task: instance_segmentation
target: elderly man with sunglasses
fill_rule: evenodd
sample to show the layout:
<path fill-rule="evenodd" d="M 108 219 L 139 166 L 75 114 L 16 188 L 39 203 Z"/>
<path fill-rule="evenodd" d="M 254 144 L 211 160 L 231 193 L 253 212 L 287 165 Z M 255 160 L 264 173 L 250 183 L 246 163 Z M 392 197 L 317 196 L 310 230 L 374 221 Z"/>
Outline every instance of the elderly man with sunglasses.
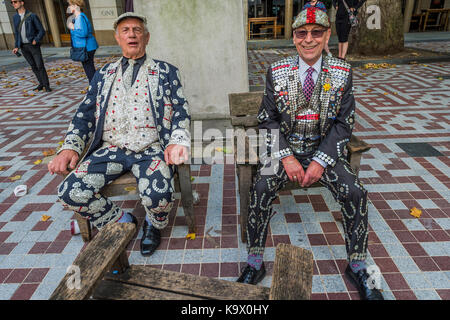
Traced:
<path fill-rule="evenodd" d="M 266 130 L 267 152 L 261 158 L 255 181 L 250 192 L 250 201 L 247 225 L 248 251 L 248 262 L 237 282 L 255 284 L 262 280 L 265 274 L 263 256 L 270 219 L 273 215 L 272 202 L 277 196 L 277 192 L 290 180 L 305 188 L 318 181 L 328 188 L 341 206 L 347 254 L 349 264 L 345 272 L 358 289 L 362 299 L 376 300 L 383 299 L 380 291 L 373 286 L 365 264 L 368 241 L 367 193 L 344 156 L 346 145 L 350 138 L 354 124 L 355 104 L 353 93 L 351 65 L 342 60 L 321 54 L 331 35 L 330 23 L 327 14 L 315 8 L 308 8 L 300 12 L 293 24 L 293 38 L 298 54 L 272 64 L 267 73 L 265 92 L 258 116 L 259 126 L 262 133 Z"/>

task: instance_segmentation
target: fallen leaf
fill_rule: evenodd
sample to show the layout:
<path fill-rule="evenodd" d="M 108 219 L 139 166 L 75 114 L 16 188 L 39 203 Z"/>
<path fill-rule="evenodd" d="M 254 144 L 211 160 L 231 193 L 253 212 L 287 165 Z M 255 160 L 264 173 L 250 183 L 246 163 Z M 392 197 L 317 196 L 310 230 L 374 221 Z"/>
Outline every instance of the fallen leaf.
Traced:
<path fill-rule="evenodd" d="M 16 181 L 20 179 L 21 179 L 21 175 L 17 175 L 13 177 L 8 178 L 12 181 Z"/>
<path fill-rule="evenodd" d="M 5 167 L 4 166 L 0 166 L 0 171 L 3 171 Z"/>
<path fill-rule="evenodd" d="M 410 209 L 410 215 L 411 215 L 417 218 L 421 218 L 420 217 L 422 213 L 422 211 L 421 210 L 416 208 L 417 207 L 412 207 L 414 208 Z"/>
<path fill-rule="evenodd" d="M 196 236 L 196 234 L 194 233 L 189 233 L 188 235 L 187 233 L 186 239 L 190 240 L 194 240 Z"/>
<path fill-rule="evenodd" d="M 192 183 L 195 179 L 195 178 L 191 176 L 190 179 Z"/>
<path fill-rule="evenodd" d="M 40 164 L 41 162 L 42 164 L 42 160 L 38 159 L 40 160 L 36 160 L 35 162 L 32 162 L 36 165 Z"/>
<path fill-rule="evenodd" d="M 50 219 L 52 217 L 47 215 L 42 215 L 41 221 L 45 221 L 44 222 Z"/>
<path fill-rule="evenodd" d="M 43 154 L 45 157 L 50 156 L 56 154 L 56 151 L 52 149 L 48 149 L 48 150 L 43 151 Z"/>
<path fill-rule="evenodd" d="M 21 120 L 22 118 L 21 117 L 17 117 L 16 120 Z"/>

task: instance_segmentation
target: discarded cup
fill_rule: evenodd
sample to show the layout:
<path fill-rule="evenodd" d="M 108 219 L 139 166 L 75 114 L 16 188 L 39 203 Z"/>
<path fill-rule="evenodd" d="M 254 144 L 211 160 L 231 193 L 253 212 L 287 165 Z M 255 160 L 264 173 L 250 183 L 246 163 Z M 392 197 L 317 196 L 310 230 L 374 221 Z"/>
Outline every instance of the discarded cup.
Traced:
<path fill-rule="evenodd" d="M 14 193 L 16 197 L 20 197 L 25 195 L 27 192 L 27 186 L 25 185 L 21 185 L 17 186 L 14 190 Z"/>
<path fill-rule="evenodd" d="M 70 225 L 71 229 L 71 233 L 72 235 L 76 235 L 80 233 L 80 231 L 78 223 L 76 220 L 71 220 Z"/>

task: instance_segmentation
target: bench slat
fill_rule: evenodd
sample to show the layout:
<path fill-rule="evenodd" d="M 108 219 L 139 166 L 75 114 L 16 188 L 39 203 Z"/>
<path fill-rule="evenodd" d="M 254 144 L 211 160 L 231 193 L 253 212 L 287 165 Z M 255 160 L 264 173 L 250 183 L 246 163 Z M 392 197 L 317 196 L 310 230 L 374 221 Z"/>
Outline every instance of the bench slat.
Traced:
<path fill-rule="evenodd" d="M 105 277 L 106 280 L 113 280 L 132 285 L 137 285 L 142 287 L 172 292 L 177 294 L 194 296 L 207 299 L 242 300 L 254 299 L 261 300 L 268 300 L 270 289 L 265 287 L 250 285 L 213 278 L 206 277 L 158 269 L 140 265 L 133 265 L 123 274 L 116 275 L 108 274 Z"/>
<path fill-rule="evenodd" d="M 178 294 L 172 292 L 149 288 L 145 287 L 141 287 L 111 280 L 102 280 L 94 292 L 93 297 L 94 299 L 109 300 L 203 300 L 195 296 Z"/>
<path fill-rule="evenodd" d="M 311 295 L 312 287 L 313 265 L 313 255 L 311 251 L 288 244 L 280 243 L 276 249 L 276 255 L 273 270 L 272 284 L 270 292 L 270 300 L 309 300 Z"/>
<path fill-rule="evenodd" d="M 113 223 L 105 226 L 80 254 L 75 260 L 73 265 L 80 267 L 81 284 L 80 289 L 69 289 L 66 283 L 74 274 L 66 274 L 57 287 L 51 296 L 49 300 L 80 300 L 89 298 L 95 285 L 111 267 L 123 252 L 135 233 L 136 228 L 134 224 L 130 223 Z"/>

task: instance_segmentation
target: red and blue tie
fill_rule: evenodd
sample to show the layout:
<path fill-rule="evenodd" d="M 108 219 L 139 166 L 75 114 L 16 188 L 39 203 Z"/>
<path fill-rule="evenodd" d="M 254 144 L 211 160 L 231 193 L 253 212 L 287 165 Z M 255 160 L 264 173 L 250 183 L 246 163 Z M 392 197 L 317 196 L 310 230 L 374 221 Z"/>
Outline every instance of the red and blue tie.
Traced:
<path fill-rule="evenodd" d="M 312 95 L 314 88 L 314 81 L 312 77 L 313 71 L 314 73 L 314 69 L 315 68 L 311 67 L 307 70 L 307 75 L 304 82 L 303 86 L 303 90 L 306 100 L 309 101 Z"/>

